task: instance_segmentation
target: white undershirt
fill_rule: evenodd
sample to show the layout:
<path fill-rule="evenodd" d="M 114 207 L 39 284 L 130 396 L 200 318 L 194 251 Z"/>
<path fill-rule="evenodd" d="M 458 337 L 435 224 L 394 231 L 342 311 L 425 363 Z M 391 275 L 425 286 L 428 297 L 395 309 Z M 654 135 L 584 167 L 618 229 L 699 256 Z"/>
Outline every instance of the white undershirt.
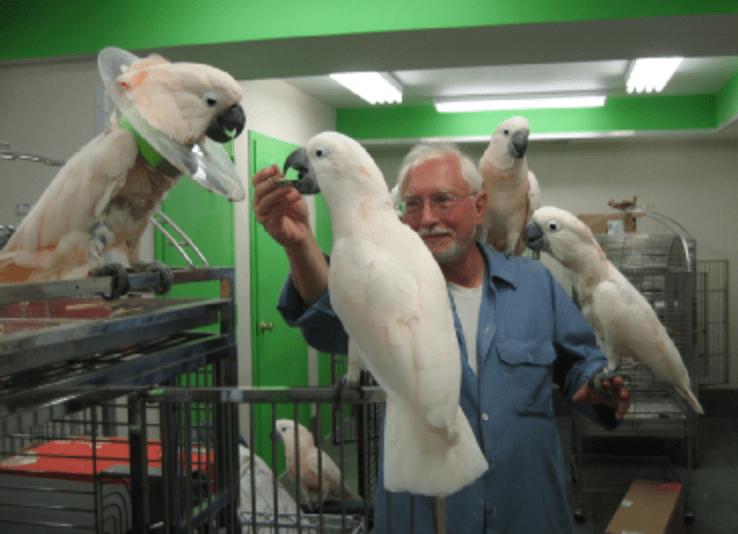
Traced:
<path fill-rule="evenodd" d="M 475 375 L 478 376 L 477 339 L 479 316 L 481 305 L 483 284 L 473 288 L 469 288 L 447 282 L 447 286 L 453 298 L 457 314 L 460 320 L 461 324 L 467 352 L 468 363 Z"/>

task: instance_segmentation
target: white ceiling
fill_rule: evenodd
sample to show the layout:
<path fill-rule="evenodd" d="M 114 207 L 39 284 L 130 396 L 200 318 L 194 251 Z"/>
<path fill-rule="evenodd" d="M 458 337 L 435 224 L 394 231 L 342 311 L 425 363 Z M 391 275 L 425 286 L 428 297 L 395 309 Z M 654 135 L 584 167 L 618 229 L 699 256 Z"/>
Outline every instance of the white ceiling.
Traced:
<path fill-rule="evenodd" d="M 403 85 L 403 105 L 430 104 L 435 97 L 554 92 L 596 92 L 603 91 L 609 96 L 623 96 L 627 94 L 625 86 L 629 60 L 607 60 L 599 61 L 507 65 L 389 71 Z M 661 94 L 670 95 L 712 94 L 718 91 L 738 70 L 738 56 L 686 58 Z M 371 106 L 327 76 L 285 77 L 289 83 L 333 107 L 338 108 L 366 107 Z"/>

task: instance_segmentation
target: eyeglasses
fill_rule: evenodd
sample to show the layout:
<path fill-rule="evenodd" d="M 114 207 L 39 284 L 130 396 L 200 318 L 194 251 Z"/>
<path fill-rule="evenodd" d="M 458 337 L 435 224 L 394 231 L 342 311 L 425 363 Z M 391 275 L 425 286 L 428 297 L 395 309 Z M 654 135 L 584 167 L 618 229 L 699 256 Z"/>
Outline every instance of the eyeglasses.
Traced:
<path fill-rule="evenodd" d="M 460 196 L 446 192 L 439 192 L 430 196 L 429 203 L 432 211 L 439 215 L 444 215 L 450 212 L 462 201 L 466 198 L 475 195 L 475 193 Z M 424 198 L 417 196 L 413 196 L 405 198 L 403 202 L 405 216 L 416 217 L 422 212 L 424 204 Z"/>

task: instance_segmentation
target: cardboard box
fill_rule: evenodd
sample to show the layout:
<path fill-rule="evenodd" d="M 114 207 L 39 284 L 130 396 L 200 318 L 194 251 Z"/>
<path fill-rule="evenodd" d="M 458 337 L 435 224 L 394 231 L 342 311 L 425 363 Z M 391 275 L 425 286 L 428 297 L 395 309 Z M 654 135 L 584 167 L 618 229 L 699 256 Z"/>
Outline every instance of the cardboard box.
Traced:
<path fill-rule="evenodd" d="M 634 480 L 606 529 L 605 534 L 681 534 L 685 533 L 684 512 L 684 489 L 681 483 L 675 482 L 660 482 L 636 479 Z"/>
<path fill-rule="evenodd" d="M 639 212 L 633 213 L 626 211 L 625 212 L 604 214 L 600 213 L 588 214 L 579 214 L 579 219 L 589 226 L 591 230 L 594 234 L 607 234 L 629 232 L 637 232 L 636 220 L 645 214 Z"/>

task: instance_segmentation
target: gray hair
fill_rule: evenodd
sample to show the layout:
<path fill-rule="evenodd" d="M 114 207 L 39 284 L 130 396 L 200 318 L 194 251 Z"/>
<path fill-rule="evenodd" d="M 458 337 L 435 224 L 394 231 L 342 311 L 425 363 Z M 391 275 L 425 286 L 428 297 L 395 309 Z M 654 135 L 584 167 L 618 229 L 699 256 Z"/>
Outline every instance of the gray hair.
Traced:
<path fill-rule="evenodd" d="M 467 155 L 461 152 L 458 146 L 452 143 L 442 142 L 426 142 L 415 145 L 403 159 L 398 175 L 398 180 L 391 193 L 393 204 L 400 217 L 402 213 L 402 187 L 409 171 L 428 156 L 444 153 L 451 153 L 457 155 L 460 163 L 462 176 L 468 185 L 471 192 L 475 194 L 483 188 L 483 179 L 475 162 Z M 475 234 L 476 239 L 486 240 L 487 230 L 483 224 L 476 227 Z"/>
<path fill-rule="evenodd" d="M 401 192 L 406 177 L 410 170 L 428 156 L 444 153 L 450 153 L 455 154 L 458 158 L 460 163 L 462 176 L 467 183 L 472 193 L 476 193 L 481 190 L 483 181 L 476 164 L 470 157 L 461 152 L 457 145 L 452 143 L 440 142 L 428 142 L 415 145 L 403 159 L 399 170 L 397 183 L 398 190 Z"/>

